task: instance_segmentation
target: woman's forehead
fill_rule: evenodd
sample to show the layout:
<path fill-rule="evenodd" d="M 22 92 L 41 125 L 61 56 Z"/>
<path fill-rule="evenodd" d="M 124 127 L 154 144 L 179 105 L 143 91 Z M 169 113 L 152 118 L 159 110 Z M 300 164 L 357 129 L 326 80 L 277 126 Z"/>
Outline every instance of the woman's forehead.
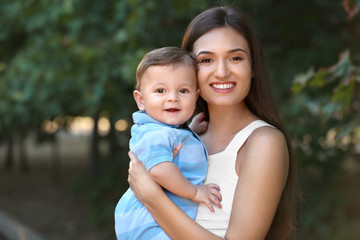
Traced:
<path fill-rule="evenodd" d="M 244 37 L 240 33 L 234 29 L 230 27 L 219 27 L 221 28 L 216 28 L 207 32 L 197 39 L 194 43 L 193 47 L 193 51 L 196 56 L 199 52 L 204 51 L 216 52 L 219 51 L 230 51 L 234 49 L 242 49 L 248 53 L 249 49 L 248 43 Z"/>

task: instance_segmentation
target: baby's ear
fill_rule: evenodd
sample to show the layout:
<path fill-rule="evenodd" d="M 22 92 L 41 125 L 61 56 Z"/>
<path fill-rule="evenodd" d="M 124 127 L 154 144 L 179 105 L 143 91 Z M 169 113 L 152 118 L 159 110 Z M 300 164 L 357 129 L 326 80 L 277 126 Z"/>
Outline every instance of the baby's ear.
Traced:
<path fill-rule="evenodd" d="M 136 90 L 133 93 L 134 98 L 140 111 L 145 111 L 144 99 L 140 91 Z"/>

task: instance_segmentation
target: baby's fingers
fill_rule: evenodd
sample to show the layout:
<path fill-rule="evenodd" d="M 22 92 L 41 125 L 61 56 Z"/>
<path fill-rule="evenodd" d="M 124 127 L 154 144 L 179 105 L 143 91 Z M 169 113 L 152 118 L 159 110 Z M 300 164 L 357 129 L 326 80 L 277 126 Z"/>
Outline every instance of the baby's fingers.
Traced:
<path fill-rule="evenodd" d="M 209 208 L 209 209 L 213 214 L 215 211 L 213 205 L 212 207 L 212 203 L 211 196 L 210 199 L 211 201 L 207 201 L 203 203 Z"/>
<path fill-rule="evenodd" d="M 222 207 L 222 206 L 217 196 L 213 195 L 212 194 L 209 198 L 212 204 L 210 205 L 215 204 L 220 210 Z"/>
<path fill-rule="evenodd" d="M 214 184 L 207 184 L 210 188 L 210 192 L 211 194 L 216 196 L 221 203 L 222 200 L 222 196 L 220 192 L 220 187 L 218 185 Z"/>
<path fill-rule="evenodd" d="M 208 183 L 207 186 L 210 186 L 208 187 L 213 188 L 219 191 L 220 191 L 220 187 L 216 184 L 212 183 Z"/>

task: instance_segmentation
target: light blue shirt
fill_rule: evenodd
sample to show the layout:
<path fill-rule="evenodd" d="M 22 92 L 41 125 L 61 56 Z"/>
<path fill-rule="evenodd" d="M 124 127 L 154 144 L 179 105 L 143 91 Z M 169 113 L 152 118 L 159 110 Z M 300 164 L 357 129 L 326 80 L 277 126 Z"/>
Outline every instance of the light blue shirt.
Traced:
<path fill-rule="evenodd" d="M 167 161 L 172 162 L 178 166 L 184 176 L 195 185 L 203 184 L 207 171 L 207 153 L 205 147 L 198 136 L 188 128 L 186 124 L 183 126 L 175 126 L 169 125 L 156 121 L 144 112 L 138 111 L 133 114 L 134 125 L 131 129 L 130 150 L 135 153 L 146 168 L 148 170 L 160 163 Z M 118 240 L 123 239 L 129 240 L 170 239 L 158 225 L 143 204 L 137 200 L 130 188 L 129 188 L 121 198 L 118 203 L 115 210 L 115 229 Z M 183 198 L 165 190 L 170 199 L 176 204 L 188 215 L 194 220 L 197 212 L 198 204 L 188 199 Z M 182 146 L 176 157 L 173 160 L 172 150 L 177 147 L 182 142 Z"/>

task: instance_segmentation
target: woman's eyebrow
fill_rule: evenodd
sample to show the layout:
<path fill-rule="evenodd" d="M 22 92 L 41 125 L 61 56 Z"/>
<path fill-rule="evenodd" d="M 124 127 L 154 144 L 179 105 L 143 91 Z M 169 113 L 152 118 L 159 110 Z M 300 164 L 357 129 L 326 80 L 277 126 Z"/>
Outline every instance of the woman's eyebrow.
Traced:
<path fill-rule="evenodd" d="M 198 56 L 202 54 L 213 54 L 213 52 L 209 51 L 201 51 L 196 55 Z"/>
<path fill-rule="evenodd" d="M 243 52 L 248 55 L 248 54 L 244 49 L 240 48 L 235 48 L 237 49 L 232 49 L 226 52 L 231 53 L 240 51 Z M 196 55 L 198 56 L 202 54 L 214 54 L 213 52 L 204 50 L 202 51 L 201 51 Z"/>
<path fill-rule="evenodd" d="M 244 49 L 240 48 L 238 48 L 230 50 L 227 52 L 231 53 L 239 51 L 241 51 L 247 54 L 248 54 Z"/>
<path fill-rule="evenodd" d="M 237 49 L 233 49 L 227 52 L 231 53 L 238 52 L 239 51 L 245 53 L 248 58 L 250 59 L 251 57 L 247 51 L 241 48 L 235 48 Z"/>

